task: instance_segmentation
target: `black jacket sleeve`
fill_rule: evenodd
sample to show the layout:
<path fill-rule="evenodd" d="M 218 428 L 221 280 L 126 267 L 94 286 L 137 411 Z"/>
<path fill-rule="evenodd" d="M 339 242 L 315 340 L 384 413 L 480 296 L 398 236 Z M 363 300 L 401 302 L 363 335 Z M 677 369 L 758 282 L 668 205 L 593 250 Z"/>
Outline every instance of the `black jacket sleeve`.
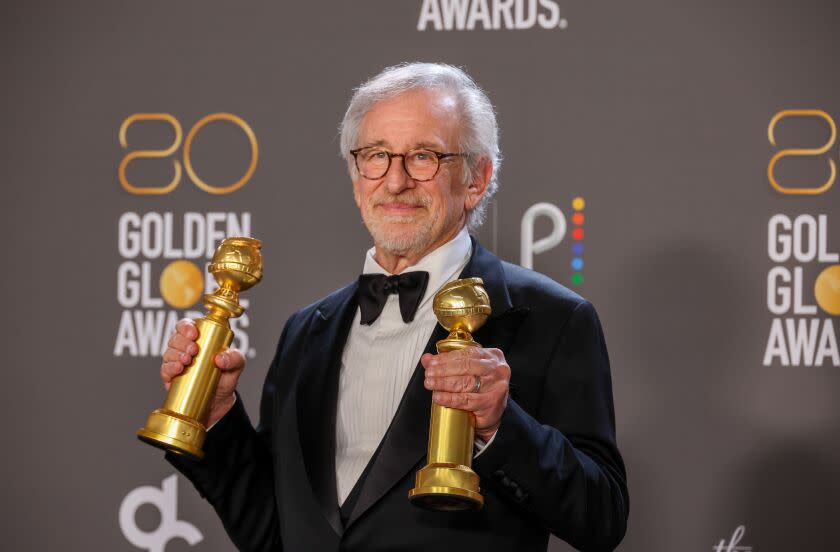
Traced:
<path fill-rule="evenodd" d="M 192 482 L 197 490 L 215 509 L 233 543 L 242 551 L 282 551 L 274 481 L 271 430 L 272 413 L 277 396 L 275 383 L 288 327 L 288 322 L 280 340 L 264 386 L 260 410 L 261 423 L 255 430 L 246 412 L 242 398 L 238 396 L 233 408 L 208 432 L 204 446 L 205 457 L 200 461 L 167 452 L 166 459 Z"/>
<path fill-rule="evenodd" d="M 545 372 L 544 388 L 538 404 L 529 406 L 530 413 L 513 399 L 509 400 L 493 443 L 476 459 L 474 467 L 482 479 L 482 483 L 535 517 L 555 535 L 582 551 L 591 552 L 612 551 L 625 534 L 629 505 L 624 464 L 616 446 L 614 417 L 609 362 L 600 322 L 592 305 L 584 301 L 577 306 L 562 326 Z"/>

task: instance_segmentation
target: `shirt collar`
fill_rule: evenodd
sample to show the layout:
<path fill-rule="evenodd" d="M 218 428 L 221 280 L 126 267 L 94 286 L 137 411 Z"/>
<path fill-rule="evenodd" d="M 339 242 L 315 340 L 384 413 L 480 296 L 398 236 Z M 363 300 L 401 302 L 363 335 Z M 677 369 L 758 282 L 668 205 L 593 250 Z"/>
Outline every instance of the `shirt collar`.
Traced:
<path fill-rule="evenodd" d="M 419 260 L 417 264 L 406 268 L 403 272 L 412 271 L 427 271 L 429 275 L 429 281 L 421 305 L 427 302 L 443 285 L 457 277 L 466 265 L 471 255 L 472 244 L 466 226 L 450 241 L 440 246 Z M 381 274 L 392 275 L 388 271 L 381 267 L 374 258 L 375 248 L 371 247 L 366 253 L 363 271 L 366 274 Z"/>

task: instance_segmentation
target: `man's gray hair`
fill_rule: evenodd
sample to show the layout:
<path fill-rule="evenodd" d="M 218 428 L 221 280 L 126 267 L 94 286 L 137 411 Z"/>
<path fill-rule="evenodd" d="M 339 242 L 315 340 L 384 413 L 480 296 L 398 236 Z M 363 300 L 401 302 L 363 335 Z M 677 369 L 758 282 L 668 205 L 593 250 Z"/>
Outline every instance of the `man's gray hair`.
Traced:
<path fill-rule="evenodd" d="M 389 67 L 358 87 L 354 92 L 340 127 L 340 155 L 346 159 L 354 174 L 356 170 L 350 150 L 358 147 L 357 141 L 362 121 L 367 113 L 379 102 L 413 90 L 441 90 L 451 93 L 456 99 L 461 115 L 461 136 L 460 151 L 470 154 L 466 161 L 464 179 L 469 181 L 483 158 L 492 162 L 493 172 L 484 197 L 467 215 L 467 225 L 470 230 L 475 230 L 483 223 L 487 206 L 498 187 L 498 174 L 501 164 L 501 155 L 499 147 L 499 134 L 495 111 L 486 93 L 461 69 L 448 64 L 415 62 L 401 64 Z"/>

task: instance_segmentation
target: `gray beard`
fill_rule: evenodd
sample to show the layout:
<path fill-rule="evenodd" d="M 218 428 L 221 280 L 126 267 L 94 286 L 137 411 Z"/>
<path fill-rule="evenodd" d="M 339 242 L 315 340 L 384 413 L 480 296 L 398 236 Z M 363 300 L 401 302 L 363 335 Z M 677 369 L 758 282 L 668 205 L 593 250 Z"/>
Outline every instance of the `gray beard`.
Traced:
<path fill-rule="evenodd" d="M 366 226 L 373 239 L 376 246 L 391 254 L 400 255 L 404 255 L 411 252 L 424 251 L 433 242 L 434 238 L 431 234 L 434 220 L 431 220 L 421 226 L 417 231 L 410 234 L 404 234 L 397 236 L 386 233 L 380 226 L 378 221 L 365 221 Z"/>

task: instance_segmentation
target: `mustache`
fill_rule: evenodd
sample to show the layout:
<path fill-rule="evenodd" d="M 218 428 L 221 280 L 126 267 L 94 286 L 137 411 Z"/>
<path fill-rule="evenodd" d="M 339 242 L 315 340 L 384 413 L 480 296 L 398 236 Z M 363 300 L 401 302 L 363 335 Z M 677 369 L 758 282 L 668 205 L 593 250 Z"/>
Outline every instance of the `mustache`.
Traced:
<path fill-rule="evenodd" d="M 411 192 L 404 192 L 398 195 L 388 194 L 372 198 L 371 202 L 372 206 L 377 206 L 388 203 L 392 203 L 415 207 L 429 207 L 431 204 L 431 200 L 428 196 Z"/>

